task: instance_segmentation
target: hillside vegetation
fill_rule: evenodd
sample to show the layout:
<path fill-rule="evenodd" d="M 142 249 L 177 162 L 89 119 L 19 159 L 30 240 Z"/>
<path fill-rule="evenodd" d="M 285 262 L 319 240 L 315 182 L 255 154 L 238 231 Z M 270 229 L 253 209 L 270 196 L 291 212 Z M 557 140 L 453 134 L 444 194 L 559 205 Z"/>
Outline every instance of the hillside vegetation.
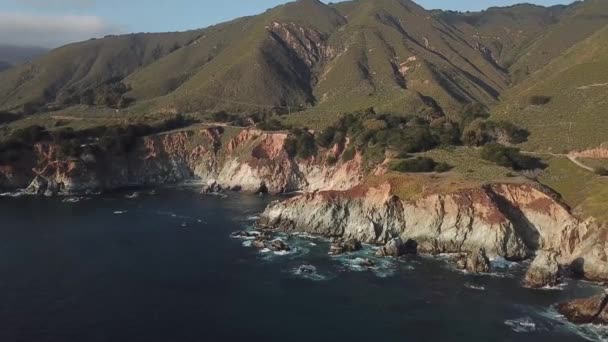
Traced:
<path fill-rule="evenodd" d="M 463 106 L 474 104 L 490 109 L 497 121 L 514 122 L 532 134 L 524 149 L 562 151 L 596 145 L 604 140 L 601 128 L 607 128 L 606 110 L 608 1 L 600 0 L 579 1 L 567 6 L 544 7 L 526 4 L 491 8 L 481 12 L 429 11 L 409 0 L 357 0 L 328 5 L 316 0 L 297 0 L 256 15 L 189 32 L 124 35 L 95 39 L 58 48 L 28 63 L 0 72 L 0 110 L 33 122 L 51 117 L 100 118 L 105 116 L 132 122 L 162 115 L 187 114 L 203 120 L 221 111 L 236 115 L 279 115 L 282 122 L 294 126 L 323 129 L 336 123 L 341 115 L 371 108 L 376 112 L 407 116 L 416 115 L 431 121 L 440 118 L 457 122 Z"/>

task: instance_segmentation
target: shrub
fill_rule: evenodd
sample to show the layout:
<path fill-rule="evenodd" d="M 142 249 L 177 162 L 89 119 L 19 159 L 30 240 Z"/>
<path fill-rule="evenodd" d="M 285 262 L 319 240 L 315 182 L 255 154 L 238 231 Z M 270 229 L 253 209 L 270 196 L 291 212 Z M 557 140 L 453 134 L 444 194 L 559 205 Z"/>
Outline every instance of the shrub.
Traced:
<path fill-rule="evenodd" d="M 217 122 L 221 122 L 223 123 L 228 122 L 233 120 L 234 118 L 233 116 L 224 111 L 218 111 L 220 112 L 216 112 L 211 115 L 213 121 Z"/>
<path fill-rule="evenodd" d="M 356 149 L 352 146 L 351 146 L 345 150 L 342 156 L 342 160 L 345 162 L 347 162 L 351 160 L 355 157 L 356 153 Z"/>
<path fill-rule="evenodd" d="M 284 125 L 282 122 L 276 119 L 271 119 L 257 124 L 257 127 L 262 130 L 267 131 L 279 131 L 289 129 L 289 126 Z"/>
<path fill-rule="evenodd" d="M 543 167 L 539 159 L 527 156 L 521 154 L 519 149 L 505 146 L 494 143 L 484 146 L 481 152 L 482 159 L 493 162 L 499 165 L 517 170 L 525 170 Z"/>
<path fill-rule="evenodd" d="M 336 156 L 331 155 L 327 157 L 326 161 L 328 165 L 334 165 L 338 162 L 338 158 L 334 157 Z"/>
<path fill-rule="evenodd" d="M 511 144 L 518 144 L 526 141 L 529 135 L 527 130 L 520 128 L 509 122 L 503 121 L 494 122 L 496 121 L 480 119 L 476 119 L 467 126 L 464 130 L 461 139 L 463 144 L 467 146 L 482 146 L 486 144 L 500 142 Z"/>
<path fill-rule="evenodd" d="M 37 125 L 33 125 L 26 128 L 20 129 L 13 132 L 10 139 L 17 141 L 28 144 L 32 144 L 40 141 L 48 137 L 48 133 L 45 128 Z"/>
<path fill-rule="evenodd" d="M 450 165 L 444 162 L 437 164 L 434 169 L 435 172 L 442 173 L 450 171 L 452 168 Z"/>
<path fill-rule="evenodd" d="M 490 117 L 490 114 L 486 106 L 480 103 L 470 103 L 465 105 L 462 109 L 460 113 L 461 120 L 460 123 L 460 127 L 465 127 L 469 125 L 469 124 L 477 119 L 486 119 Z"/>
<path fill-rule="evenodd" d="M 437 164 L 433 159 L 425 157 L 415 157 L 417 158 L 404 160 L 397 163 L 392 166 L 391 170 L 399 172 L 409 173 L 413 173 L 430 172 L 434 171 Z"/>
<path fill-rule="evenodd" d="M 317 150 L 314 136 L 306 129 L 295 129 L 291 131 L 292 139 L 295 139 L 295 146 L 296 156 L 303 159 L 306 159 L 316 154 Z"/>
<path fill-rule="evenodd" d="M 327 148 L 331 146 L 334 142 L 334 140 L 337 130 L 335 127 L 328 127 L 328 128 L 316 135 L 316 142 L 320 147 Z"/>
<path fill-rule="evenodd" d="M 608 176 L 608 169 L 604 167 L 598 167 L 594 169 L 595 174 L 596 174 L 600 176 Z"/>
<path fill-rule="evenodd" d="M 540 106 L 548 104 L 552 99 L 552 98 L 548 96 L 538 95 L 534 95 L 536 96 L 532 96 L 529 98 L 529 102 L 531 105 Z"/>

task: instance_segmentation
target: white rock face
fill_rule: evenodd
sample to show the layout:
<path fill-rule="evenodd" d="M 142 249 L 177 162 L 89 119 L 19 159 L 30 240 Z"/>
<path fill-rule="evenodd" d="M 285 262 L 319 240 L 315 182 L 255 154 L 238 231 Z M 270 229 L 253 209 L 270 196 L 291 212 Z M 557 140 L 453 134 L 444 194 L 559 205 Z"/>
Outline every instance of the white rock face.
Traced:
<path fill-rule="evenodd" d="M 540 251 L 535 257 L 524 278 L 523 285 L 530 288 L 542 288 L 548 286 L 554 286 L 558 285 L 560 280 L 559 277 L 560 267 L 558 261 L 558 255 L 556 252 L 548 251 Z"/>

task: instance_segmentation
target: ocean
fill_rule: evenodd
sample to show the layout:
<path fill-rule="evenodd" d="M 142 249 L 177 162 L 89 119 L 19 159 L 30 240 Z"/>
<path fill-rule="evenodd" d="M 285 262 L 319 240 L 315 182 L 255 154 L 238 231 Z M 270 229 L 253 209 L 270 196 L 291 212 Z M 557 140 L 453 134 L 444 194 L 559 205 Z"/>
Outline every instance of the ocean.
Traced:
<path fill-rule="evenodd" d="M 606 331 L 595 327 L 576 327 L 559 316 L 552 307 L 556 302 L 597 293 L 599 288 L 587 282 L 571 281 L 558 288 L 536 291 L 519 286 L 526 266 L 495 260 L 498 271 L 490 275 L 470 275 L 455 269 L 443 257 L 417 256 L 399 260 L 373 258 L 374 249 L 371 245 L 354 254 L 334 257 L 327 254 L 329 243 L 318 237 L 277 235 L 293 248 L 288 254 L 250 248 L 251 241 L 231 237 L 231 232 L 254 229 L 255 219 L 270 201 L 278 198 L 231 193 L 224 196 L 202 195 L 194 188 L 182 187 L 125 192 L 81 198 L 0 197 L 0 342 L 62 342 L 127 341 L 131 342 L 266 341 L 540 341 L 598 341 L 607 339 Z M 372 258 L 375 267 L 361 266 L 364 258 Z"/>

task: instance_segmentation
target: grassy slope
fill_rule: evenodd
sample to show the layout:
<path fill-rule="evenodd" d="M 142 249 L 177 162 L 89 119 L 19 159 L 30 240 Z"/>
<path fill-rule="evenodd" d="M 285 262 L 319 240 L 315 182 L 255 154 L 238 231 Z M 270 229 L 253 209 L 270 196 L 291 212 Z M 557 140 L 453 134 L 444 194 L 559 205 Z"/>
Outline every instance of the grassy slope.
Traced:
<path fill-rule="evenodd" d="M 507 86 L 508 77 L 500 69 L 487 60 L 451 26 L 431 16 L 429 12 L 410 1 L 386 0 L 361 0 L 335 6 L 349 20 L 329 41 L 341 52 L 326 66 L 315 89 L 315 96 L 319 101 L 318 106 L 288 121 L 298 124 L 304 122 L 313 127 L 325 127 L 331 118 L 331 114 L 373 107 L 380 111 L 415 114 L 429 109 L 422 96 L 430 97 L 436 100 L 446 113 L 451 113 L 464 101 L 477 101 L 488 104 L 495 103 L 497 94 Z M 404 77 L 397 71 L 403 62 L 409 68 Z M 416 57 L 412 62 L 407 59 Z"/>
<path fill-rule="evenodd" d="M 532 134 L 523 148 L 534 150 L 560 152 L 597 146 L 608 140 L 605 132 L 608 128 L 608 56 L 608 25 L 605 28 L 586 40 L 580 43 L 523 82 L 507 92 L 504 102 L 494 110 L 494 117 L 511 120 L 529 129 Z M 528 100 L 533 95 L 552 96 L 551 102 L 543 106 L 530 106 Z"/>
<path fill-rule="evenodd" d="M 506 7 L 493 7 L 481 12 L 463 12 L 440 11 L 436 13 L 438 17 L 454 26 L 467 37 L 471 38 L 475 42 L 480 43 L 491 51 L 493 56 L 500 65 L 507 67 L 511 65 L 523 51 L 551 25 L 556 23 L 564 10 L 565 6 L 545 7 L 528 4 L 522 4 Z"/>
<path fill-rule="evenodd" d="M 546 66 L 550 61 L 559 56 L 565 51 L 581 41 L 592 35 L 600 29 L 606 26 L 606 18 L 608 15 L 608 2 L 604 0 L 586 0 L 581 2 L 576 2 L 562 13 L 557 23 L 548 28 L 548 30 L 537 39 L 533 43 L 510 68 L 511 73 L 515 76 L 515 80 L 518 81 Z"/>
<path fill-rule="evenodd" d="M 55 94 L 70 88 L 84 89 L 91 86 L 97 85 L 114 77 L 123 78 L 141 67 L 146 65 L 195 39 L 200 34 L 199 30 L 181 33 L 137 34 L 111 37 L 68 45 L 54 50 L 28 64 L 7 70 L 0 75 L 0 109 L 11 109 L 32 101 L 39 101 L 48 102 L 54 100 L 49 98 L 48 94 Z"/>
<path fill-rule="evenodd" d="M 539 181 L 559 192 L 570 206 L 580 213 L 582 217 L 587 217 L 591 216 L 603 222 L 608 222 L 608 213 L 606 210 L 606 202 L 608 198 L 608 178 L 595 175 L 578 167 L 565 158 L 551 158 L 547 160 L 549 166 L 540 177 Z"/>

